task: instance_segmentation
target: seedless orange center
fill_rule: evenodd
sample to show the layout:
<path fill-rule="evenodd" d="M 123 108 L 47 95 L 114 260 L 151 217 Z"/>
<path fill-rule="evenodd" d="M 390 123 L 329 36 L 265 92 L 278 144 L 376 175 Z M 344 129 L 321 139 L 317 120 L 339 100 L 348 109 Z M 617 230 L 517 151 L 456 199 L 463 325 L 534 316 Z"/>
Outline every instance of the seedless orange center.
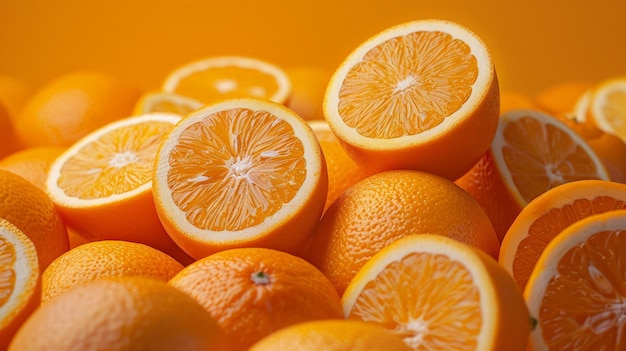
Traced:
<path fill-rule="evenodd" d="M 345 123 L 367 137 L 390 139 L 408 135 L 415 135 L 431 129 L 443 122 L 444 119 L 460 109 L 470 96 L 478 75 L 478 64 L 469 47 L 466 43 L 446 33 L 435 31 L 420 31 L 390 39 L 378 45 L 365 54 L 361 62 L 357 63 L 347 74 L 339 93 L 339 112 Z"/>
<path fill-rule="evenodd" d="M 210 115 L 189 126 L 182 132 L 178 141 L 169 154 L 167 180 L 175 205 L 183 211 L 188 221 L 196 227 L 206 230 L 221 231 L 226 230 L 233 231 L 240 230 L 259 224 L 282 208 L 284 204 L 292 200 L 304 182 L 306 175 L 304 148 L 290 124 L 266 111 L 255 111 L 243 108 L 235 108 Z"/>
<path fill-rule="evenodd" d="M 12 244 L 3 238 L 0 237 L 0 308 L 4 306 L 10 298 L 15 286 L 16 275 L 14 269 L 16 258 L 15 250 Z"/>

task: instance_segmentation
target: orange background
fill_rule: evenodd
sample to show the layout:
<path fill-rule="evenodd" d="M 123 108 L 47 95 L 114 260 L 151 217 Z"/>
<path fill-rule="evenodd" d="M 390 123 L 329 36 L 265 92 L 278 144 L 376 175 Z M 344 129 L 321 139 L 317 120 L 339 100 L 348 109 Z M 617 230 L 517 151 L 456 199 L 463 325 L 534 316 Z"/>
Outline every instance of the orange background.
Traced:
<path fill-rule="evenodd" d="M 455 21 L 475 31 L 491 49 L 503 89 L 533 93 L 552 84 L 571 80 L 594 82 L 613 76 L 626 74 L 626 1 L 620 0 L 366 0 L 170 0 L 0 0 L 0 74 L 9 74 L 40 84 L 60 74 L 79 69 L 93 69 L 111 72 L 126 77 L 146 89 L 158 87 L 168 71 L 181 64 L 211 55 L 238 54 L 259 57 L 281 66 L 318 65 L 334 69 L 353 48 L 378 31 L 393 25 L 416 19 L 437 18 Z"/>

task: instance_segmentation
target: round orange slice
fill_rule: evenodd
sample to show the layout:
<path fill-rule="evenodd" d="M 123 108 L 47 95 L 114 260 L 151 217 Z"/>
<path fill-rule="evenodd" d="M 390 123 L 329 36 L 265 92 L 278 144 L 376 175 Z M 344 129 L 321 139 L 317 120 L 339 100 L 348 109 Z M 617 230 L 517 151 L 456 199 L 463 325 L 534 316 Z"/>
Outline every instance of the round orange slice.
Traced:
<path fill-rule="evenodd" d="M 626 210 L 619 210 L 590 216 L 575 223 L 562 231 L 547 245 L 531 275 L 524 291 L 524 295 L 532 317 L 537 321 L 530 338 L 530 346 L 534 351 L 583 350 L 626 350 L 626 293 L 625 289 L 626 283 L 624 256 L 626 249 Z"/>
<path fill-rule="evenodd" d="M 163 92 L 174 93 L 189 97 L 204 103 L 208 103 L 222 99 L 249 97 L 268 99 L 280 103 L 285 103 L 289 97 L 291 90 L 291 82 L 284 70 L 274 64 L 255 58 L 239 56 L 221 56 L 207 58 L 186 64 L 172 71 L 166 78 L 162 86 Z"/>
<path fill-rule="evenodd" d="M 199 108 L 203 105 L 201 102 L 191 98 L 173 93 L 157 92 L 148 92 L 141 96 L 135 105 L 133 113 L 135 115 L 140 115 L 157 112 L 170 113 L 174 113 L 183 116 Z"/>
<path fill-rule="evenodd" d="M 39 303 L 40 294 L 39 289 L 40 276 L 38 260 L 35 246 L 27 236 L 10 222 L 0 218 L 0 349 L 5 350 L 17 330 Z"/>
<path fill-rule="evenodd" d="M 382 326 L 390 332 L 401 336 L 413 350 L 526 350 L 526 343 L 530 330 L 529 315 L 522 294 L 509 274 L 490 256 L 468 245 L 444 236 L 432 234 L 418 234 L 399 239 L 381 250 L 366 263 L 352 280 L 341 298 L 345 318 L 360 320 Z"/>
<path fill-rule="evenodd" d="M 589 114 L 596 125 L 602 130 L 609 133 L 617 135 L 624 140 L 626 140 L 626 76 L 624 77 L 617 77 L 606 80 L 594 88 L 591 94 L 589 105 Z"/>
<path fill-rule="evenodd" d="M 499 88 L 492 58 L 484 42 L 474 33 L 455 23 L 439 20 L 420 20 L 392 27 L 379 33 L 363 43 L 346 58 L 333 75 L 326 91 L 324 105 L 324 114 L 331 127 L 357 161 L 377 170 L 402 169 L 414 169 L 437 174 L 454 180 L 470 169 L 489 147 L 498 123 L 499 107 Z"/>
<path fill-rule="evenodd" d="M 243 98 L 226 100 L 207 105 L 183 118 L 165 139 L 157 154 L 153 190 L 158 213 L 168 233 L 191 257 L 200 258 L 223 249 L 247 246 L 267 247 L 295 253 L 304 245 L 321 216 L 327 194 L 327 171 L 319 144 L 310 126 L 292 111 L 280 104 L 265 99 Z"/>

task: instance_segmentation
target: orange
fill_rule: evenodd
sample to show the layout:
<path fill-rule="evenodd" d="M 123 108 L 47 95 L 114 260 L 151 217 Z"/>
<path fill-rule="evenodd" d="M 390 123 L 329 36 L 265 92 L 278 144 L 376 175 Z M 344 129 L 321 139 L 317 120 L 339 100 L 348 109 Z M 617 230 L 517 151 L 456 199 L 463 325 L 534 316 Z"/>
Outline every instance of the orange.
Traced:
<path fill-rule="evenodd" d="M 82 71 L 64 74 L 44 85 L 31 97 L 14 123 L 18 135 L 26 147 L 52 145 L 68 147 L 88 133 L 108 123 L 131 115 L 135 102 L 141 93 L 138 89 L 116 76 L 103 73 Z"/>
<path fill-rule="evenodd" d="M 515 91 L 500 91 L 500 113 L 504 113 L 516 109 L 536 109 L 537 107 L 531 98 L 526 94 Z"/>
<path fill-rule="evenodd" d="M 359 321 L 337 320 L 324 320 L 320 321 L 302 322 L 279 330 L 263 338 L 252 346 L 248 351 L 275 351 L 279 350 L 302 351 L 317 351 L 321 350 L 330 351 L 408 351 L 412 350 L 399 338 L 377 326 Z"/>
<path fill-rule="evenodd" d="M 446 178 L 425 172 L 404 170 L 380 172 L 355 184 L 339 196 L 325 212 L 306 252 L 306 258 L 326 274 L 341 295 L 350 281 L 367 260 L 384 247 L 397 239 L 411 234 L 430 233 L 443 235 L 480 248 L 493 257 L 497 257 L 499 247 L 499 243 L 488 217 L 478 203 L 467 193 Z"/>
<path fill-rule="evenodd" d="M 0 101 L 0 158 L 4 157 L 22 148 L 22 146 L 16 135 L 13 122 L 9 113 Z"/>
<path fill-rule="evenodd" d="M 401 337 L 412 350 L 515 350 L 524 351 L 531 327 L 529 313 L 522 294 L 511 277 L 497 262 L 494 258 L 468 245 L 440 235 L 418 234 L 399 239 L 381 250 L 368 261 L 351 281 L 342 298 L 344 314 L 349 320 L 359 320 L 378 325 L 390 332 Z"/>
<path fill-rule="evenodd" d="M 0 75 L 0 105 L 4 106 L 13 120 L 17 119 L 23 108 L 34 93 L 35 90 L 30 83 L 18 77 L 7 75 Z"/>
<path fill-rule="evenodd" d="M 141 276 L 160 280 L 167 282 L 184 267 L 179 262 L 166 254 L 149 246 L 143 244 L 117 240 L 105 240 L 82 244 L 70 250 L 53 261 L 42 274 L 42 302 L 46 302 L 55 296 L 77 285 L 100 278 L 123 276 Z"/>
<path fill-rule="evenodd" d="M 273 248 L 295 253 L 302 249 L 320 218 L 327 195 L 327 173 L 323 156 L 315 135 L 306 121 L 284 106 L 267 100 L 248 98 L 225 100 L 205 106 L 182 119 L 163 141 L 156 157 L 153 190 L 158 214 L 168 233 L 188 254 L 197 259 L 227 248 L 250 246 Z"/>
<path fill-rule="evenodd" d="M 503 239 L 499 255 L 499 261 L 510 273 L 521 288 L 525 287 L 529 277 L 546 245 L 563 230 L 570 225 L 582 219 L 592 215 L 615 210 L 626 209 L 626 185 L 618 183 L 598 180 L 581 180 L 560 185 L 547 191 L 527 204 L 512 224 Z"/>
<path fill-rule="evenodd" d="M 346 152 L 339 141 L 329 127 L 327 122 L 323 120 L 308 121 L 311 127 L 315 133 L 322 149 L 327 168 L 328 176 L 328 192 L 324 208 L 327 209 L 334 200 L 344 191 L 352 185 L 361 180 L 375 173 L 357 164 Z"/>
<path fill-rule="evenodd" d="M 189 97 L 204 103 L 208 103 L 223 99 L 249 97 L 267 99 L 283 104 L 289 97 L 291 90 L 291 82 L 283 69 L 271 63 L 256 58 L 240 56 L 216 56 L 188 63 L 170 72 L 164 81 L 162 88 L 164 92 L 177 94 Z"/>
<path fill-rule="evenodd" d="M 292 84 L 291 93 L 285 104 L 300 116 L 306 120 L 324 120 L 323 109 L 323 100 L 327 85 L 333 72 L 327 68 L 312 66 L 297 66 L 284 69 Z"/>
<path fill-rule="evenodd" d="M 455 23 L 439 20 L 418 20 L 389 28 L 375 35 L 355 49 L 340 65 L 331 79 L 325 94 L 324 115 L 330 126 L 357 162 L 375 170 L 414 169 L 434 173 L 454 180 L 469 170 L 489 147 L 498 123 L 499 107 L 499 89 L 493 61 L 486 45 L 476 34 Z"/>
<path fill-rule="evenodd" d="M 23 149 L 0 159 L 0 169 L 12 172 L 24 178 L 34 184 L 42 190 L 46 190 L 45 184 L 50 166 L 54 161 L 59 156 L 65 151 L 65 147 L 53 146 L 42 146 Z"/>
<path fill-rule="evenodd" d="M 121 119 L 99 128 L 83 137 L 56 159 L 50 169 L 46 185 L 50 196 L 68 224 L 74 228 L 89 241 L 107 239 L 116 239 L 144 243 L 163 251 L 178 259 L 187 256 L 172 241 L 159 221 L 152 196 L 152 176 L 153 164 L 157 149 L 167 134 L 180 119 L 179 115 L 160 113 L 155 113 Z"/>
<path fill-rule="evenodd" d="M 140 97 L 134 106 L 133 115 L 139 115 L 156 112 L 174 113 L 183 116 L 201 107 L 203 103 L 191 98 L 173 93 L 157 92 L 147 92 Z"/>
<path fill-rule="evenodd" d="M 0 217 L 10 222 L 20 229 L 34 244 L 37 251 L 40 270 L 42 271 L 56 258 L 69 249 L 68 238 L 65 222 L 46 193 L 25 179 L 13 173 L 0 169 Z"/>
<path fill-rule="evenodd" d="M 589 105 L 588 114 L 592 121 L 602 130 L 609 133 L 614 134 L 626 141 L 626 107 L 626 76 L 622 77 L 615 77 L 604 81 L 594 87 L 589 98 Z"/>
<path fill-rule="evenodd" d="M 37 309 L 19 330 L 9 348 L 10 351 L 37 351 L 49 350 L 62 351 L 77 350 L 88 351 L 105 350 L 128 351 L 186 351 L 229 350 L 228 342 L 216 322 L 199 304 L 186 294 L 160 281 L 142 277 L 115 277 L 95 280 L 75 287 L 59 295 Z"/>
<path fill-rule="evenodd" d="M 591 83 L 579 81 L 565 81 L 550 86 L 540 91 L 535 95 L 533 100 L 537 107 L 549 114 L 556 115 L 570 113 L 574 111 L 576 103 L 585 92 L 593 86 Z"/>
<path fill-rule="evenodd" d="M 246 350 L 257 341 L 277 330 L 301 322 L 324 319 L 342 319 L 340 297 L 326 277 L 312 265 L 301 258 L 287 253 L 271 249 L 257 248 L 240 248 L 221 251 L 199 260 L 186 267 L 170 280 L 171 285 L 185 292 L 197 300 L 217 321 L 232 342 L 235 350 Z"/>
<path fill-rule="evenodd" d="M 560 184 L 583 179 L 599 179 L 608 180 L 609 176 L 600 158 L 583 139 L 564 123 L 553 117 L 537 110 L 519 109 L 502 114 L 495 137 L 489 150 L 475 166 L 455 183 L 468 192 L 479 202 L 491 220 L 500 241 L 515 218 L 527 203 L 544 192 Z"/>
<path fill-rule="evenodd" d="M 588 144 L 598 156 L 607 170 L 610 180 L 622 183 L 626 183 L 626 144 L 625 140 L 611 133 L 602 132 L 598 137 L 591 139 L 586 139 Z"/>
<path fill-rule="evenodd" d="M 624 350 L 626 346 L 624 323 L 626 308 L 624 303 L 626 280 L 624 273 L 624 253 L 626 249 L 626 209 L 597 214 L 581 220 L 566 228 L 547 245 L 530 277 L 524 293 L 531 315 L 537 322 L 530 338 L 530 349 L 537 350 Z"/>
<path fill-rule="evenodd" d="M 23 232 L 9 222 L 0 218 L 0 319 L 0 349 L 5 350 L 17 330 L 28 316 L 35 310 L 39 303 L 40 292 L 39 288 L 40 278 L 37 254 L 34 244 Z"/>

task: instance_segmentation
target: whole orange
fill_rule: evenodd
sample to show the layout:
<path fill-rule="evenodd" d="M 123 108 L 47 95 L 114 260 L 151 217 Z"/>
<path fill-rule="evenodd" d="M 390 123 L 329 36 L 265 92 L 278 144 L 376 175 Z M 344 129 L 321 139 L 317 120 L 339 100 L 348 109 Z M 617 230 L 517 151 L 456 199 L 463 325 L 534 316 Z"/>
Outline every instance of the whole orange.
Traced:
<path fill-rule="evenodd" d="M 28 148 L 20 150 L 0 159 L 0 168 L 14 173 L 21 176 L 45 191 L 46 188 L 45 183 L 50 167 L 54 161 L 66 148 L 58 146 L 43 146 L 39 147 Z"/>
<path fill-rule="evenodd" d="M 4 157 L 20 149 L 22 146 L 17 137 L 15 132 L 14 125 L 8 111 L 0 101 L 0 158 Z"/>

